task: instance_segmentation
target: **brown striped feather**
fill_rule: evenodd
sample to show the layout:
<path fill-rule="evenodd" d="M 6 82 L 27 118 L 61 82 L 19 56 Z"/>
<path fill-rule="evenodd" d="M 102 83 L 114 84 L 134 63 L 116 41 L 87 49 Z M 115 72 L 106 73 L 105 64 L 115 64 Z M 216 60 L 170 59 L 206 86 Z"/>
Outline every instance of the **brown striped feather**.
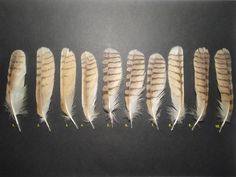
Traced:
<path fill-rule="evenodd" d="M 227 49 L 223 48 L 223 49 L 217 51 L 214 58 L 215 58 L 215 64 L 217 81 L 219 92 L 220 92 L 221 100 L 219 100 L 220 106 L 220 113 L 222 124 L 219 131 L 220 133 L 226 122 L 230 122 L 231 117 L 233 110 L 233 91 L 232 76 L 231 57 L 230 53 Z"/>
<path fill-rule="evenodd" d="M 24 114 L 25 110 L 25 106 L 26 88 L 25 84 L 26 64 L 26 60 L 25 53 L 21 50 L 17 50 L 12 53 L 9 65 L 8 71 L 8 75 L 7 80 L 8 80 L 6 90 L 6 96 L 5 101 L 6 99 L 6 105 L 8 110 L 11 114 L 16 122 L 19 131 L 21 132 L 21 129 L 17 115 L 22 114 Z"/>
<path fill-rule="evenodd" d="M 160 107 L 162 103 L 162 99 L 164 95 L 164 91 L 166 82 L 166 66 L 164 58 L 160 54 L 156 53 L 150 56 L 148 64 L 147 75 L 147 80 L 146 91 L 147 89 L 146 98 L 146 102 L 148 110 L 148 113 L 152 116 L 151 120 L 156 126 L 158 130 L 158 118 L 160 115 Z"/>
<path fill-rule="evenodd" d="M 104 55 L 103 66 L 104 67 L 103 72 L 104 76 L 103 77 L 103 92 L 102 96 L 103 100 L 103 107 L 105 111 L 109 114 L 109 119 L 110 117 L 112 128 L 113 126 L 114 120 L 116 120 L 114 112 L 119 106 L 119 95 L 120 87 L 122 76 L 122 67 L 121 58 L 119 52 L 113 49 L 109 48 L 104 51 Z"/>
<path fill-rule="evenodd" d="M 74 53 L 67 48 L 64 48 L 61 53 L 61 57 L 60 78 L 60 102 L 61 108 L 64 113 L 66 116 L 66 118 L 71 120 L 77 129 L 78 129 L 78 127 L 74 119 L 73 118 L 73 106 L 75 93 L 76 75 L 76 61 Z"/>
<path fill-rule="evenodd" d="M 136 50 L 133 50 L 129 52 L 127 64 L 127 73 L 126 82 L 125 97 L 125 101 L 126 107 L 128 114 L 128 119 L 130 120 L 131 124 L 131 129 L 132 127 L 132 123 L 134 118 L 139 114 L 140 114 L 141 109 L 141 105 L 140 105 L 142 98 L 141 98 L 143 90 L 144 90 L 145 68 L 145 60 L 144 56 L 140 51 Z"/>
<path fill-rule="evenodd" d="M 203 121 L 205 116 L 208 103 L 209 83 L 209 62 L 210 56 L 208 50 L 205 48 L 200 48 L 196 50 L 194 54 L 194 69 L 195 75 L 194 73 L 195 79 L 195 83 L 196 103 L 196 109 L 195 114 L 196 112 L 196 118 L 195 116 L 196 121 L 192 128 L 192 131 L 200 121 Z"/>
<path fill-rule="evenodd" d="M 45 122 L 49 130 L 50 132 L 51 130 L 47 120 L 47 112 L 48 112 L 51 100 L 52 92 L 53 94 L 54 80 L 55 68 L 54 57 L 50 49 L 43 47 L 42 47 L 38 49 L 37 54 L 37 63 L 36 90 L 36 98 L 37 108 L 37 112 L 41 119 L 41 121 Z"/>
<path fill-rule="evenodd" d="M 86 51 L 81 55 L 82 75 L 82 105 L 83 109 L 86 119 L 86 121 L 90 122 L 93 128 L 94 128 L 93 121 L 96 118 L 97 114 L 95 110 L 95 104 L 97 97 L 98 76 L 98 71 L 95 57 L 90 53 Z"/>
<path fill-rule="evenodd" d="M 171 48 L 168 58 L 168 77 L 171 95 L 171 98 L 173 107 L 171 110 L 171 116 L 173 124 L 171 129 L 172 131 L 177 123 L 181 123 L 184 117 L 183 117 L 185 113 L 184 96 L 184 80 L 183 55 L 183 51 L 182 47 L 178 46 Z"/>

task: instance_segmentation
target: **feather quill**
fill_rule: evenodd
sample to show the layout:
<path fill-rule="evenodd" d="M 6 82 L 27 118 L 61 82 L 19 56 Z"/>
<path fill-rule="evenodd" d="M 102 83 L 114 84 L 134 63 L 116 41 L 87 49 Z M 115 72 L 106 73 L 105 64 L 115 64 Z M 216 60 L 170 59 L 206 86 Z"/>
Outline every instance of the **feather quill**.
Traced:
<path fill-rule="evenodd" d="M 145 89 L 144 85 L 145 73 L 145 60 L 144 56 L 140 51 L 136 50 L 133 50 L 129 52 L 127 64 L 127 73 L 126 82 L 125 97 L 125 101 L 127 112 L 128 119 L 129 119 L 131 124 L 131 128 L 132 128 L 134 119 L 139 113 L 140 115 L 141 108 L 141 104 L 143 90 Z"/>
<path fill-rule="evenodd" d="M 193 131 L 194 129 L 199 122 L 204 120 L 204 116 L 205 116 L 208 103 L 209 83 L 209 58 L 210 58 L 208 50 L 205 48 L 200 48 L 196 50 L 194 56 L 194 71 L 195 83 L 196 103 L 196 109 L 195 114 L 196 112 L 196 118 L 195 116 L 196 121 L 192 128 Z"/>
<path fill-rule="evenodd" d="M 146 98 L 146 102 L 148 110 L 148 113 L 152 116 L 151 121 L 156 125 L 157 129 L 159 129 L 158 124 L 158 118 L 160 115 L 160 108 L 165 91 L 166 77 L 166 66 L 164 58 L 159 54 L 157 53 L 150 56 L 148 65 L 147 74 L 147 82 L 146 91 L 147 89 Z"/>
<path fill-rule="evenodd" d="M 232 77 L 231 58 L 230 53 L 227 49 L 223 48 L 223 49 L 217 51 L 214 58 L 215 60 L 215 64 L 217 81 L 219 92 L 220 92 L 221 100 L 219 100 L 220 112 L 221 119 L 222 123 L 219 131 L 220 133 L 226 122 L 230 122 L 231 117 L 233 109 L 233 90 Z"/>
<path fill-rule="evenodd" d="M 21 132 L 21 129 L 17 115 L 19 114 L 23 114 L 25 112 L 24 107 L 25 96 L 26 90 L 25 82 L 26 66 L 26 61 L 25 53 L 21 50 L 17 50 L 12 53 L 8 70 L 8 75 L 7 79 L 8 79 L 6 90 L 6 96 L 5 101 L 6 99 L 6 105 L 8 110 L 14 118 L 17 125 L 19 131 Z"/>
<path fill-rule="evenodd" d="M 122 66 L 120 54 L 116 50 L 109 48 L 104 51 L 104 57 L 103 64 L 104 68 L 103 71 L 104 75 L 103 80 L 103 97 L 102 95 L 103 101 L 103 107 L 104 109 L 109 115 L 112 127 L 113 127 L 114 120 L 116 120 L 114 111 L 119 107 L 119 98 L 120 88 L 122 76 Z"/>
<path fill-rule="evenodd" d="M 40 117 L 41 122 L 45 122 L 49 130 L 50 132 L 51 130 L 47 120 L 47 113 L 49 109 L 52 94 L 54 85 L 54 78 L 55 68 L 54 57 L 50 49 L 43 47 L 41 47 L 37 52 L 37 67 L 36 86 L 36 98 L 37 108 L 37 112 Z"/>
<path fill-rule="evenodd" d="M 184 97 L 184 80 L 183 55 L 183 51 L 182 47 L 178 46 L 171 48 L 168 58 L 168 77 L 171 95 L 172 105 L 173 106 L 171 110 L 171 116 L 173 124 L 171 129 L 172 131 L 177 123 L 181 123 L 184 117 L 185 112 Z"/>
<path fill-rule="evenodd" d="M 61 69 L 60 76 L 60 102 L 61 108 L 63 112 L 66 116 L 66 119 L 70 119 L 78 130 L 78 127 L 74 119 L 73 118 L 73 106 L 75 93 L 76 75 L 76 62 L 74 53 L 67 48 L 64 48 L 61 53 L 61 64 L 60 71 Z"/>
<path fill-rule="evenodd" d="M 97 114 L 95 110 L 95 105 L 97 97 L 98 76 L 98 71 L 95 57 L 94 56 L 94 55 L 86 51 L 81 55 L 82 75 L 82 105 L 83 109 L 86 119 L 87 122 L 91 122 L 90 123 L 94 130 L 93 120 L 96 118 Z"/>

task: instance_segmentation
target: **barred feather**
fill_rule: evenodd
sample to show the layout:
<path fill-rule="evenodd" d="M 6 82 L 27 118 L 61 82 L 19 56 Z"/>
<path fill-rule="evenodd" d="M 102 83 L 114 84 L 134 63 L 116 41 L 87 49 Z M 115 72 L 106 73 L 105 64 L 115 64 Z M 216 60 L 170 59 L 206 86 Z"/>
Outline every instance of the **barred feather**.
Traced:
<path fill-rule="evenodd" d="M 95 105 L 97 97 L 98 76 L 98 71 L 95 57 L 91 53 L 87 52 L 85 52 L 81 55 L 82 73 L 82 105 L 83 109 L 86 119 L 86 121 L 91 123 L 91 124 L 94 129 L 93 120 L 96 118 L 97 114 L 95 110 Z"/>
<path fill-rule="evenodd" d="M 147 101 L 146 102 L 148 110 L 148 112 L 151 116 L 152 117 L 151 119 L 152 121 L 156 126 L 158 130 L 158 119 L 160 115 L 160 110 L 161 112 L 160 105 L 161 107 L 163 97 L 164 97 L 166 81 L 166 66 L 164 58 L 160 54 L 156 53 L 156 54 L 151 55 L 149 59 L 147 74 L 147 84 L 146 88 L 147 90 L 146 97 Z"/>
<path fill-rule="evenodd" d="M 24 107 L 24 103 L 26 95 L 25 94 L 26 90 L 25 81 L 26 67 L 26 63 L 25 58 L 26 60 L 25 53 L 21 50 L 17 50 L 12 53 L 8 70 L 8 75 L 7 79 L 8 79 L 6 90 L 6 96 L 5 101 L 6 99 L 6 105 L 9 111 L 15 120 L 19 131 L 21 132 L 21 129 L 17 115 L 19 114 L 23 114 L 25 111 Z"/>
<path fill-rule="evenodd" d="M 74 53 L 67 48 L 64 48 L 61 53 L 61 66 L 60 71 L 61 69 L 60 76 L 60 96 L 61 108 L 64 113 L 66 116 L 66 118 L 71 120 L 77 129 L 78 129 L 78 127 L 74 119 L 73 118 L 73 106 L 75 93 L 76 75 L 76 62 Z"/>
<path fill-rule="evenodd" d="M 126 80 L 125 99 L 126 107 L 128 114 L 128 120 L 129 118 L 131 124 L 131 128 L 132 128 L 132 124 L 135 117 L 139 114 L 140 114 L 141 109 L 141 105 L 140 105 L 142 98 L 142 93 L 145 87 L 144 88 L 145 70 L 145 60 L 144 56 L 140 51 L 136 50 L 133 50 L 129 52 L 127 64 L 127 75 Z"/>
<path fill-rule="evenodd" d="M 104 67 L 103 72 L 104 73 L 103 80 L 103 97 L 102 95 L 103 101 L 103 107 L 105 111 L 109 114 L 109 119 L 110 117 L 112 128 L 113 126 L 114 120 L 116 120 L 114 112 L 119 106 L 119 98 L 120 88 L 122 76 L 122 66 L 120 54 L 116 50 L 109 48 L 104 51 L 104 58 L 103 63 Z"/>
<path fill-rule="evenodd" d="M 49 130 L 50 132 L 51 130 L 47 120 L 47 113 L 49 109 L 52 94 L 54 85 L 54 78 L 55 68 L 54 57 L 50 49 L 43 47 L 41 47 L 37 52 L 37 64 L 36 91 L 37 112 L 40 117 L 41 121 L 45 122 Z"/>
<path fill-rule="evenodd" d="M 173 124 L 171 129 L 172 131 L 177 123 L 181 123 L 184 117 L 185 112 L 184 97 L 184 80 L 183 55 L 183 51 L 182 47 L 178 46 L 172 48 L 169 54 L 168 59 L 168 77 L 170 88 L 172 104 L 173 108 L 171 110 L 171 116 Z"/>
<path fill-rule="evenodd" d="M 209 82 L 209 58 L 210 58 L 208 50 L 205 48 L 200 48 L 196 50 L 194 56 L 194 64 L 195 78 L 195 82 L 196 102 L 196 118 L 195 116 L 196 121 L 193 127 L 192 128 L 193 131 L 195 127 L 200 121 L 203 121 L 205 116 L 208 103 Z"/>
<path fill-rule="evenodd" d="M 220 92 L 221 100 L 219 100 L 220 106 L 220 112 L 222 124 L 219 131 L 220 133 L 226 122 L 230 122 L 231 117 L 233 109 L 233 90 L 232 77 L 231 58 L 230 53 L 227 49 L 223 48 L 223 49 L 217 51 L 214 58 L 215 58 L 215 64 L 217 80 L 219 92 Z"/>

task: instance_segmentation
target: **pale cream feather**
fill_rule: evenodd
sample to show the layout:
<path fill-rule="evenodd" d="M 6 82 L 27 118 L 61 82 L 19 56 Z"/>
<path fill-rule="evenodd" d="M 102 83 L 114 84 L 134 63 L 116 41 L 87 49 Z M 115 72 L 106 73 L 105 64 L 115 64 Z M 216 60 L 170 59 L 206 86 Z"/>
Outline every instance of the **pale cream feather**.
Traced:
<path fill-rule="evenodd" d="M 171 95 L 172 104 L 173 108 L 171 110 L 171 116 L 173 124 L 171 130 L 175 129 L 174 128 L 177 123 L 181 123 L 184 117 L 185 112 L 184 95 L 184 68 L 183 51 L 182 47 L 178 46 L 176 46 L 171 49 L 169 53 L 168 60 L 168 77 Z"/>
<path fill-rule="evenodd" d="M 120 88 L 122 76 L 122 67 L 121 58 L 119 52 L 113 49 L 109 48 L 104 51 L 104 55 L 103 66 L 104 66 L 103 71 L 104 76 L 103 77 L 103 96 L 102 94 L 103 102 L 103 107 L 104 109 L 109 115 L 112 127 L 113 127 L 114 120 L 116 120 L 115 114 L 114 112 L 119 106 L 119 98 Z"/>
<path fill-rule="evenodd" d="M 134 117 L 135 119 L 138 114 L 140 114 L 141 108 L 142 93 L 145 87 L 144 88 L 145 70 L 145 59 L 143 53 L 137 50 L 133 50 L 129 52 L 127 64 L 127 73 L 126 82 L 125 97 L 125 101 L 127 112 L 128 120 L 129 118 L 131 125 L 132 129 Z"/>
<path fill-rule="evenodd" d="M 216 71 L 217 81 L 219 92 L 220 92 L 221 100 L 219 100 L 220 108 L 220 113 L 222 124 L 219 131 L 220 133 L 226 122 L 230 122 L 231 116 L 232 116 L 233 106 L 233 96 L 234 98 L 233 92 L 232 75 L 231 58 L 230 53 L 227 49 L 223 48 L 223 49 L 217 51 L 214 58 L 215 58 L 215 65 Z"/>
<path fill-rule="evenodd" d="M 208 50 L 205 48 L 200 48 L 196 50 L 194 54 L 194 71 L 195 83 L 196 103 L 196 109 L 195 114 L 196 112 L 196 118 L 195 116 L 196 121 L 192 128 L 192 131 L 200 121 L 203 121 L 205 116 L 208 103 L 209 83 L 209 60 L 210 58 Z"/>
<path fill-rule="evenodd" d="M 51 98 L 53 92 L 54 82 L 54 78 L 55 68 L 54 57 L 50 49 L 43 47 L 41 47 L 37 52 L 37 64 L 36 91 L 37 112 L 40 117 L 41 121 L 45 122 L 49 130 L 50 132 L 51 130 L 47 120 L 47 113 L 49 109 Z"/>
<path fill-rule="evenodd" d="M 148 110 L 148 113 L 152 116 L 151 120 L 156 126 L 158 130 L 158 119 L 159 118 L 161 109 L 160 108 L 164 94 L 164 91 L 166 83 L 166 66 L 164 58 L 160 54 L 156 53 L 156 54 L 151 55 L 149 59 L 147 73 L 147 82 L 146 91 L 147 89 L 146 98 L 146 102 Z"/>
<path fill-rule="evenodd" d="M 5 101 L 6 99 L 6 105 L 8 109 L 8 110 L 14 118 L 17 125 L 19 131 L 21 132 L 21 129 L 17 115 L 19 114 L 23 114 L 25 112 L 24 103 L 26 95 L 25 77 L 26 71 L 26 60 L 25 53 L 21 50 L 17 50 L 12 53 L 9 65 L 8 71 L 8 75 L 7 79 L 8 79 L 6 90 L 6 96 Z"/>
<path fill-rule="evenodd" d="M 97 97 L 98 77 L 98 71 L 95 57 L 94 56 L 94 55 L 86 51 L 81 55 L 82 75 L 82 96 L 81 94 L 82 100 L 82 105 L 85 117 L 86 117 L 86 121 L 90 122 L 93 128 L 94 128 L 93 121 L 97 116 L 97 114 L 95 110 L 96 106 L 95 104 L 96 102 Z"/>
<path fill-rule="evenodd" d="M 67 48 L 64 48 L 61 53 L 61 58 L 60 77 L 60 102 L 61 108 L 63 112 L 66 116 L 66 118 L 71 120 L 77 129 L 78 129 L 78 127 L 73 117 L 73 106 L 75 93 L 76 75 L 76 61 L 74 53 Z"/>

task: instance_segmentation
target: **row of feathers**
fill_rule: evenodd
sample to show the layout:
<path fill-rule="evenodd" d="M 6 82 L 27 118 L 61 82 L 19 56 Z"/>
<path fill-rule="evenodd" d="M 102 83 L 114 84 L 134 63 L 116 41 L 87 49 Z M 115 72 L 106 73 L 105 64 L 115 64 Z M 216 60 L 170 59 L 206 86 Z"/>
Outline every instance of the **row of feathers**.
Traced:
<path fill-rule="evenodd" d="M 147 73 L 145 69 L 145 57 L 139 50 L 131 50 L 128 55 L 125 94 L 125 103 L 128 117 L 132 128 L 134 119 L 141 113 L 141 106 L 142 96 L 146 84 L 146 104 L 152 121 L 158 129 L 158 121 L 162 107 L 163 98 L 165 94 L 167 79 L 169 83 L 172 103 L 170 110 L 172 125 L 172 131 L 176 124 L 182 122 L 186 114 L 186 110 L 184 100 L 184 55 L 182 47 L 176 46 L 171 49 L 168 56 L 168 70 L 165 61 L 162 55 L 156 53 L 150 56 L 148 63 Z M 120 106 L 119 102 L 121 82 L 123 77 L 121 56 L 118 51 L 109 48 L 104 51 L 103 64 L 103 85 L 102 94 L 103 108 L 108 115 L 112 126 L 117 119 L 115 112 Z M 17 50 L 12 53 L 8 71 L 8 79 L 6 91 L 6 105 L 17 125 L 20 132 L 21 130 L 17 115 L 25 113 L 26 87 L 25 83 L 26 65 L 26 60 L 25 53 L 21 50 Z M 37 108 L 37 112 L 41 121 L 46 123 L 50 132 L 51 130 L 47 120 L 47 114 L 50 105 L 54 84 L 55 65 L 53 53 L 48 48 L 42 47 L 37 52 L 36 98 Z M 224 48 L 217 51 L 214 57 L 215 61 L 216 75 L 219 93 L 220 93 L 219 110 L 222 123 L 219 131 L 221 131 L 225 123 L 230 121 L 231 116 L 233 109 L 233 90 L 231 68 L 231 57 L 229 51 Z M 97 117 L 96 106 L 98 82 L 98 70 L 96 60 L 93 54 L 85 51 L 81 56 L 82 78 L 82 91 L 81 95 L 83 111 L 87 122 L 94 128 L 93 121 Z M 66 119 L 71 120 L 77 129 L 78 127 L 73 117 L 76 77 L 76 59 L 74 53 L 67 48 L 64 48 L 61 53 L 60 72 L 60 105 Z M 192 131 L 198 123 L 204 120 L 208 103 L 209 81 L 209 68 L 210 56 L 207 48 L 200 48 L 195 51 L 193 59 L 194 63 L 195 90 L 196 96 L 196 108 L 194 111 L 196 121 L 192 128 Z M 145 85 L 145 78 L 147 75 L 147 80 Z"/>

